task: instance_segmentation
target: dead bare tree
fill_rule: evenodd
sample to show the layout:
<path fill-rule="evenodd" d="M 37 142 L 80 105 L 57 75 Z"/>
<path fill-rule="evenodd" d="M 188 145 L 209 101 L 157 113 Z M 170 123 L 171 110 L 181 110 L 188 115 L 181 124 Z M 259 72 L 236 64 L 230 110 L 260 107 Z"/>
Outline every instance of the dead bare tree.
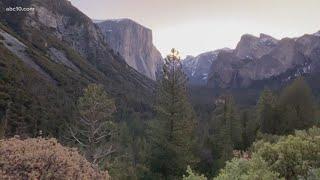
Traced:
<path fill-rule="evenodd" d="M 112 120 L 112 115 L 115 111 L 115 105 L 113 100 L 109 98 L 105 91 L 101 85 L 92 84 L 87 87 L 84 91 L 84 95 L 79 99 L 78 104 L 78 108 L 80 115 L 80 119 L 70 126 L 70 131 L 71 135 L 75 142 L 79 144 L 81 150 L 89 161 L 95 164 L 99 164 L 108 156 L 115 152 L 115 147 L 113 144 L 113 140 L 117 129 L 115 124 Z"/>

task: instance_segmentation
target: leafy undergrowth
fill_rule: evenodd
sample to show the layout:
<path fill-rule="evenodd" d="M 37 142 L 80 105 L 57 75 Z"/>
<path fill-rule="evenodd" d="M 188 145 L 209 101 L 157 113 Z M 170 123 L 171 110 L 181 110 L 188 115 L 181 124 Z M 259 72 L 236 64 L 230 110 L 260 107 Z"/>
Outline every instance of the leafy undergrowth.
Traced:
<path fill-rule="evenodd" d="M 287 180 L 296 179 L 320 179 L 320 128 L 314 127 L 307 130 L 296 131 L 295 134 L 286 136 L 275 136 L 270 142 L 270 135 L 263 139 L 254 143 L 253 147 L 252 156 L 249 158 L 239 157 L 241 158 L 235 158 L 227 163 L 224 169 L 221 170 L 219 175 L 213 180 L 227 180 L 231 179 L 246 180 L 268 180 L 289 179 Z M 185 180 L 192 179 L 203 179 L 203 176 L 199 176 L 195 174 L 189 169 L 187 170 L 188 176 L 184 177 Z"/>

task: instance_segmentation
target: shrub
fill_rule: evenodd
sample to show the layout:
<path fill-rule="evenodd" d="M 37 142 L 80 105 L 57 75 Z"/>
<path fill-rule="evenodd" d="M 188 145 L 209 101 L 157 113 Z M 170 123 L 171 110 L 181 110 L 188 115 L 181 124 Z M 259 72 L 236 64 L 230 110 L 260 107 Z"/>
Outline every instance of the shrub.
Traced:
<path fill-rule="evenodd" d="M 96 180 L 105 179 L 109 179 L 108 173 L 100 171 L 79 154 L 76 149 L 67 148 L 59 144 L 56 139 L 31 138 L 23 140 L 15 138 L 0 141 L 0 176 L 3 179 L 98 179 Z"/>
<path fill-rule="evenodd" d="M 308 177 L 311 169 L 318 168 L 320 167 L 320 129 L 315 127 L 308 130 L 296 131 L 294 135 L 283 136 L 275 143 L 266 142 L 262 141 L 255 143 L 254 148 L 256 153 L 260 156 L 266 161 L 273 171 L 280 173 L 280 177 L 284 177 L 287 179 L 292 179 L 301 177 L 304 178 Z"/>
<path fill-rule="evenodd" d="M 241 158 L 235 158 L 231 161 L 227 162 L 226 167 L 222 169 L 218 177 L 217 177 L 213 180 L 227 180 L 231 179 L 246 180 L 276 180 L 280 179 L 278 173 L 272 172 L 268 166 L 268 165 L 261 157 L 254 155 L 252 159 L 249 160 Z"/>
<path fill-rule="evenodd" d="M 199 175 L 193 172 L 191 168 L 190 167 L 189 165 L 187 168 L 187 174 L 189 175 L 185 176 L 187 175 L 183 175 L 183 180 L 207 180 L 207 178 L 203 175 Z"/>
<path fill-rule="evenodd" d="M 270 180 L 283 178 L 284 179 L 319 179 L 320 175 L 320 128 L 314 127 L 307 130 L 296 131 L 294 135 L 282 136 L 274 138 L 265 138 L 267 139 L 271 139 L 271 143 L 265 140 L 261 140 L 255 143 L 253 147 L 253 155 L 251 159 L 236 158 L 227 163 L 226 167 L 222 170 L 219 175 L 215 180 L 239 179 L 248 180 Z"/>

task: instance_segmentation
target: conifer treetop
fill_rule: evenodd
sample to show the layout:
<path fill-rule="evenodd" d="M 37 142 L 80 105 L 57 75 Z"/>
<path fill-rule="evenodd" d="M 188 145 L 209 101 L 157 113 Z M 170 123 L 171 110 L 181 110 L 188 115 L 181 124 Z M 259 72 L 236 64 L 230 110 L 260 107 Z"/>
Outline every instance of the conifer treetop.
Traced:
<path fill-rule="evenodd" d="M 171 54 L 167 55 L 167 59 L 175 61 L 176 59 L 176 61 L 180 61 L 181 59 L 179 51 L 174 48 L 172 48 L 170 53 Z"/>

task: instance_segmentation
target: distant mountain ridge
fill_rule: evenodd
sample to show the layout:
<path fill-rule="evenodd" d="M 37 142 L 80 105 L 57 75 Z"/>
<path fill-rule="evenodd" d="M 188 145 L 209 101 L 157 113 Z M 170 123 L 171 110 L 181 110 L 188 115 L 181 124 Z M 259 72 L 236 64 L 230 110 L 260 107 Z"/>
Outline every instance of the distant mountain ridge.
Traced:
<path fill-rule="evenodd" d="M 211 87 L 227 88 L 244 87 L 250 86 L 254 81 L 258 81 L 276 77 L 291 70 L 292 74 L 287 75 L 286 79 L 282 79 L 282 82 L 305 74 L 316 73 L 320 72 L 320 37 L 313 34 L 310 35 L 304 35 L 298 38 L 286 38 L 279 40 L 277 40 L 269 36 L 260 36 L 259 38 L 249 37 L 246 35 L 243 36 L 238 44 L 237 48 L 233 52 L 221 53 L 219 54 L 217 60 L 212 63 L 209 74 L 208 85 Z"/>
<path fill-rule="evenodd" d="M 219 50 L 201 54 L 196 58 L 189 56 L 183 62 L 186 73 L 191 81 L 190 80 L 191 85 L 198 85 L 207 86 L 211 88 L 221 88 L 225 89 L 232 88 L 242 88 L 247 87 L 256 81 L 260 81 L 281 76 L 281 82 L 285 82 L 298 76 L 302 76 L 308 74 L 312 74 L 320 72 L 320 33 L 319 32 L 309 35 L 307 34 L 297 38 L 284 38 L 280 40 L 274 38 L 266 34 L 262 34 L 258 37 L 248 34 L 243 35 L 240 40 L 235 49 L 224 51 Z M 199 60 L 202 56 L 207 58 L 207 60 L 202 60 L 201 68 L 199 68 Z"/>
<path fill-rule="evenodd" d="M 156 79 L 156 74 L 160 67 L 164 63 L 162 57 L 160 53 L 153 44 L 153 39 L 151 30 L 145 27 L 130 19 L 112 19 L 98 22 L 97 24 L 101 30 L 106 40 L 112 49 L 116 52 L 123 56 L 125 60 L 128 64 L 139 72 L 154 80 Z"/>
<path fill-rule="evenodd" d="M 264 34 L 260 34 L 259 38 L 249 34 L 246 34 L 242 36 L 240 41 L 237 45 L 235 52 L 236 56 L 240 58 L 241 59 L 250 58 L 248 59 L 259 58 L 269 53 L 278 44 L 278 40 L 268 35 Z"/>
<path fill-rule="evenodd" d="M 229 51 L 232 49 L 226 48 L 222 49 L 221 49 L 204 53 L 201 54 L 195 57 L 193 56 L 188 56 L 184 59 L 182 61 L 182 65 L 185 72 L 188 77 L 189 81 L 189 84 L 194 85 L 198 85 L 202 86 L 207 84 L 208 75 L 211 64 L 217 59 L 218 55 L 221 51 Z"/>

